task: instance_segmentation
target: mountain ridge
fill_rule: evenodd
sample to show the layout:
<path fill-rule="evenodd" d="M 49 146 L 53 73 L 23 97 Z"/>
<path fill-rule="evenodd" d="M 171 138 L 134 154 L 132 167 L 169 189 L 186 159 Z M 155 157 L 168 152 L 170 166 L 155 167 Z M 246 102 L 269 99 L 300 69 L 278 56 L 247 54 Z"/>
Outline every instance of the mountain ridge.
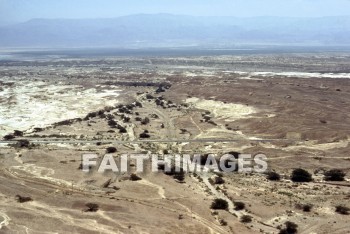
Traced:
<path fill-rule="evenodd" d="M 317 18 L 272 17 L 268 16 L 243 18 L 226 16 L 196 16 L 161 14 L 138 14 L 113 18 L 83 19 L 47 19 L 39 18 L 20 23 L 0 27 L 0 47 L 19 47 L 23 46 L 30 47 L 63 47 L 86 46 L 114 46 L 118 47 L 143 46 L 183 46 L 187 45 L 208 46 L 221 46 L 253 44 L 264 44 L 289 45 L 293 44 L 336 45 L 350 45 L 350 16 L 323 17 Z"/>

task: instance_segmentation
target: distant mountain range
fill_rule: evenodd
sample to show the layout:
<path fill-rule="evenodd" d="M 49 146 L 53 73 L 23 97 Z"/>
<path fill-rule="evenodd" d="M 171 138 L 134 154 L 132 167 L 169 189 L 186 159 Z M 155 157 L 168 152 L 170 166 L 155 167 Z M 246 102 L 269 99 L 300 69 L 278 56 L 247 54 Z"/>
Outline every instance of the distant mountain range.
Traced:
<path fill-rule="evenodd" d="M 141 14 L 108 19 L 35 19 L 22 23 L 0 27 L 0 47 L 122 47 L 159 47 L 182 46 L 228 47 L 238 45 L 350 45 L 350 16 L 336 17 L 308 18 L 266 17 L 241 18 L 231 17 L 199 17 L 179 15 L 159 14 L 151 15 Z"/>

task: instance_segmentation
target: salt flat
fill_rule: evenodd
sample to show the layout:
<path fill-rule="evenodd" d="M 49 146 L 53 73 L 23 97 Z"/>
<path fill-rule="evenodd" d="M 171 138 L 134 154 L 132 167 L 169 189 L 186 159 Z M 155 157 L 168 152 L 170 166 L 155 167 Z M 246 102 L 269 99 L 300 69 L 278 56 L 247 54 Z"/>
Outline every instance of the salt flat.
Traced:
<path fill-rule="evenodd" d="M 105 89 L 87 88 L 78 85 L 38 81 L 30 79 L 28 80 L 21 79 L 11 83 L 10 79 L 0 79 L 5 84 L 0 92 L 0 135 L 4 135 L 15 130 L 29 130 L 35 127 L 41 128 L 53 123 L 74 118 L 83 117 L 90 112 L 106 106 L 115 105 L 118 101 L 120 89 L 111 87 Z M 6 85 L 7 82 L 12 85 Z"/>

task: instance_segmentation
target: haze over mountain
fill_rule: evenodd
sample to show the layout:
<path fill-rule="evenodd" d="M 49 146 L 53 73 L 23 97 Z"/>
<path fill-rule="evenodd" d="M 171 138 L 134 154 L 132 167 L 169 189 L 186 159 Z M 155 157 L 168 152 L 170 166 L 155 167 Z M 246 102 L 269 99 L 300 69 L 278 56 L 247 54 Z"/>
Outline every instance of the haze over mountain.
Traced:
<path fill-rule="evenodd" d="M 0 47 L 142 47 L 185 46 L 228 47 L 236 45 L 262 44 L 270 45 L 350 45 L 350 16 L 343 16 L 312 18 L 272 17 L 254 17 L 248 18 L 226 17 L 215 17 L 193 16 L 162 14 L 140 14 L 115 18 L 97 19 L 33 19 L 23 23 L 0 27 Z"/>

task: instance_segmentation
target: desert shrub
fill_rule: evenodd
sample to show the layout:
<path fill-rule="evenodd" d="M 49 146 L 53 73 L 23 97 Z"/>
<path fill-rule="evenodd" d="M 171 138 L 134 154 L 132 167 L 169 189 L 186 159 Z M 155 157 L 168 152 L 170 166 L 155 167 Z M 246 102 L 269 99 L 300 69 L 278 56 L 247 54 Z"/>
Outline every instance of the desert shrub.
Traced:
<path fill-rule="evenodd" d="M 136 107 L 140 107 L 141 109 L 142 105 L 140 102 L 136 101 L 135 104 Z"/>
<path fill-rule="evenodd" d="M 215 184 L 224 184 L 225 182 L 225 181 L 222 177 L 218 176 L 216 178 L 215 176 L 214 183 Z"/>
<path fill-rule="evenodd" d="M 291 176 L 291 180 L 294 182 L 308 182 L 312 181 L 312 175 L 307 171 L 303 169 L 299 168 L 298 169 L 294 169 Z"/>
<path fill-rule="evenodd" d="M 99 208 L 99 205 L 94 203 L 87 203 L 85 206 L 88 208 L 84 211 L 87 212 L 97 212 Z"/>
<path fill-rule="evenodd" d="M 144 132 L 140 134 L 140 138 L 150 138 L 150 136 L 148 132 L 144 131 Z"/>
<path fill-rule="evenodd" d="M 87 119 L 93 118 L 97 116 L 97 113 L 96 112 L 92 112 L 88 114 L 87 115 L 84 119 L 85 120 L 89 120 Z"/>
<path fill-rule="evenodd" d="M 344 181 L 344 176 L 345 178 L 346 173 L 339 169 L 332 169 L 330 170 L 325 172 L 324 175 L 324 179 L 327 181 Z"/>
<path fill-rule="evenodd" d="M 146 125 L 150 122 L 150 119 L 147 117 L 145 117 L 141 122 L 141 124 Z"/>
<path fill-rule="evenodd" d="M 73 119 L 68 119 L 70 120 L 65 120 L 54 123 L 54 126 L 57 127 L 58 126 L 71 125 L 77 120 Z"/>
<path fill-rule="evenodd" d="M 34 132 L 40 132 L 44 131 L 44 128 L 40 128 L 36 127 L 32 130 L 34 130 Z"/>
<path fill-rule="evenodd" d="M 165 169 L 165 163 L 159 162 L 158 161 L 157 167 L 158 165 L 158 170 L 164 171 Z"/>
<path fill-rule="evenodd" d="M 214 184 L 224 184 L 225 182 L 225 181 L 222 177 L 216 176 L 213 181 Z"/>
<path fill-rule="evenodd" d="M 15 138 L 16 137 L 12 134 L 7 134 L 9 135 L 6 135 L 2 138 L 5 140 L 11 140 Z"/>
<path fill-rule="evenodd" d="M 237 210 L 243 210 L 245 207 L 245 203 L 241 202 L 234 202 L 235 208 L 235 210 L 239 211 Z"/>
<path fill-rule="evenodd" d="M 321 122 L 319 123 L 326 124 L 327 124 L 327 121 L 323 119 L 318 120 Z"/>
<path fill-rule="evenodd" d="M 122 133 L 127 133 L 127 131 L 125 127 L 121 127 L 120 129 L 119 127 L 119 132 Z"/>
<path fill-rule="evenodd" d="M 273 181 L 278 181 L 282 178 L 280 176 L 277 172 L 271 171 L 267 173 L 267 179 Z"/>
<path fill-rule="evenodd" d="M 161 86 L 159 87 L 158 88 L 155 92 L 158 93 L 165 92 L 165 89 Z"/>
<path fill-rule="evenodd" d="M 313 205 L 311 204 L 297 204 L 296 207 L 298 209 L 300 209 L 304 211 L 305 212 L 310 212 L 313 207 Z"/>
<path fill-rule="evenodd" d="M 228 209 L 228 202 L 225 200 L 220 198 L 216 198 L 212 203 L 211 205 L 211 209 L 220 210 L 224 210 Z"/>
<path fill-rule="evenodd" d="M 220 223 L 222 226 L 227 226 L 228 223 L 226 223 L 228 222 L 223 219 L 222 220 L 221 218 Z"/>
<path fill-rule="evenodd" d="M 106 150 L 107 153 L 113 153 L 117 152 L 117 149 L 114 147 L 108 147 Z"/>
<path fill-rule="evenodd" d="M 14 130 L 14 131 L 13 135 L 16 136 L 23 136 L 24 133 L 23 132 L 18 130 Z"/>
<path fill-rule="evenodd" d="M 150 94 L 146 94 L 146 98 L 149 99 L 153 99 L 154 97 Z"/>
<path fill-rule="evenodd" d="M 134 110 L 132 109 L 136 106 L 133 104 L 129 104 L 125 106 L 127 109 L 132 110 Z"/>
<path fill-rule="evenodd" d="M 130 122 L 131 118 L 127 116 L 122 116 L 123 122 L 126 123 Z"/>
<path fill-rule="evenodd" d="M 174 178 L 175 179 L 181 182 L 183 182 L 185 179 L 185 173 L 182 171 L 175 173 Z"/>
<path fill-rule="evenodd" d="M 298 225 L 292 222 L 288 221 L 286 222 L 285 223 L 285 228 L 281 229 L 279 233 L 280 234 L 295 234 L 299 231 L 297 231 Z"/>
<path fill-rule="evenodd" d="M 302 208 L 304 212 L 310 212 L 313 207 L 313 205 L 311 204 L 304 204 Z"/>
<path fill-rule="evenodd" d="M 215 126 L 217 126 L 217 124 L 212 120 L 208 120 L 207 122 Z"/>
<path fill-rule="evenodd" d="M 141 180 L 143 179 L 135 174 L 131 174 L 130 176 L 130 180 L 132 181 L 136 181 Z"/>
<path fill-rule="evenodd" d="M 16 195 L 16 199 L 19 203 L 23 203 L 31 201 L 32 201 L 34 200 L 30 197 L 25 197 L 20 195 Z"/>
<path fill-rule="evenodd" d="M 244 223 L 248 223 L 252 222 L 252 217 L 248 215 L 243 215 L 241 218 L 241 222 Z"/>
<path fill-rule="evenodd" d="M 350 211 L 350 208 L 347 207 L 343 205 L 339 205 L 337 206 L 336 207 L 336 212 L 343 215 L 348 215 Z"/>
<path fill-rule="evenodd" d="M 180 129 L 181 133 L 179 134 L 185 134 L 187 131 L 188 133 L 187 129 Z"/>
<path fill-rule="evenodd" d="M 108 119 L 108 124 L 110 127 L 114 127 L 118 124 L 115 120 L 111 119 L 109 121 Z"/>
<path fill-rule="evenodd" d="M 28 148 L 30 146 L 30 142 L 27 140 L 18 140 L 15 146 L 21 148 Z"/>

